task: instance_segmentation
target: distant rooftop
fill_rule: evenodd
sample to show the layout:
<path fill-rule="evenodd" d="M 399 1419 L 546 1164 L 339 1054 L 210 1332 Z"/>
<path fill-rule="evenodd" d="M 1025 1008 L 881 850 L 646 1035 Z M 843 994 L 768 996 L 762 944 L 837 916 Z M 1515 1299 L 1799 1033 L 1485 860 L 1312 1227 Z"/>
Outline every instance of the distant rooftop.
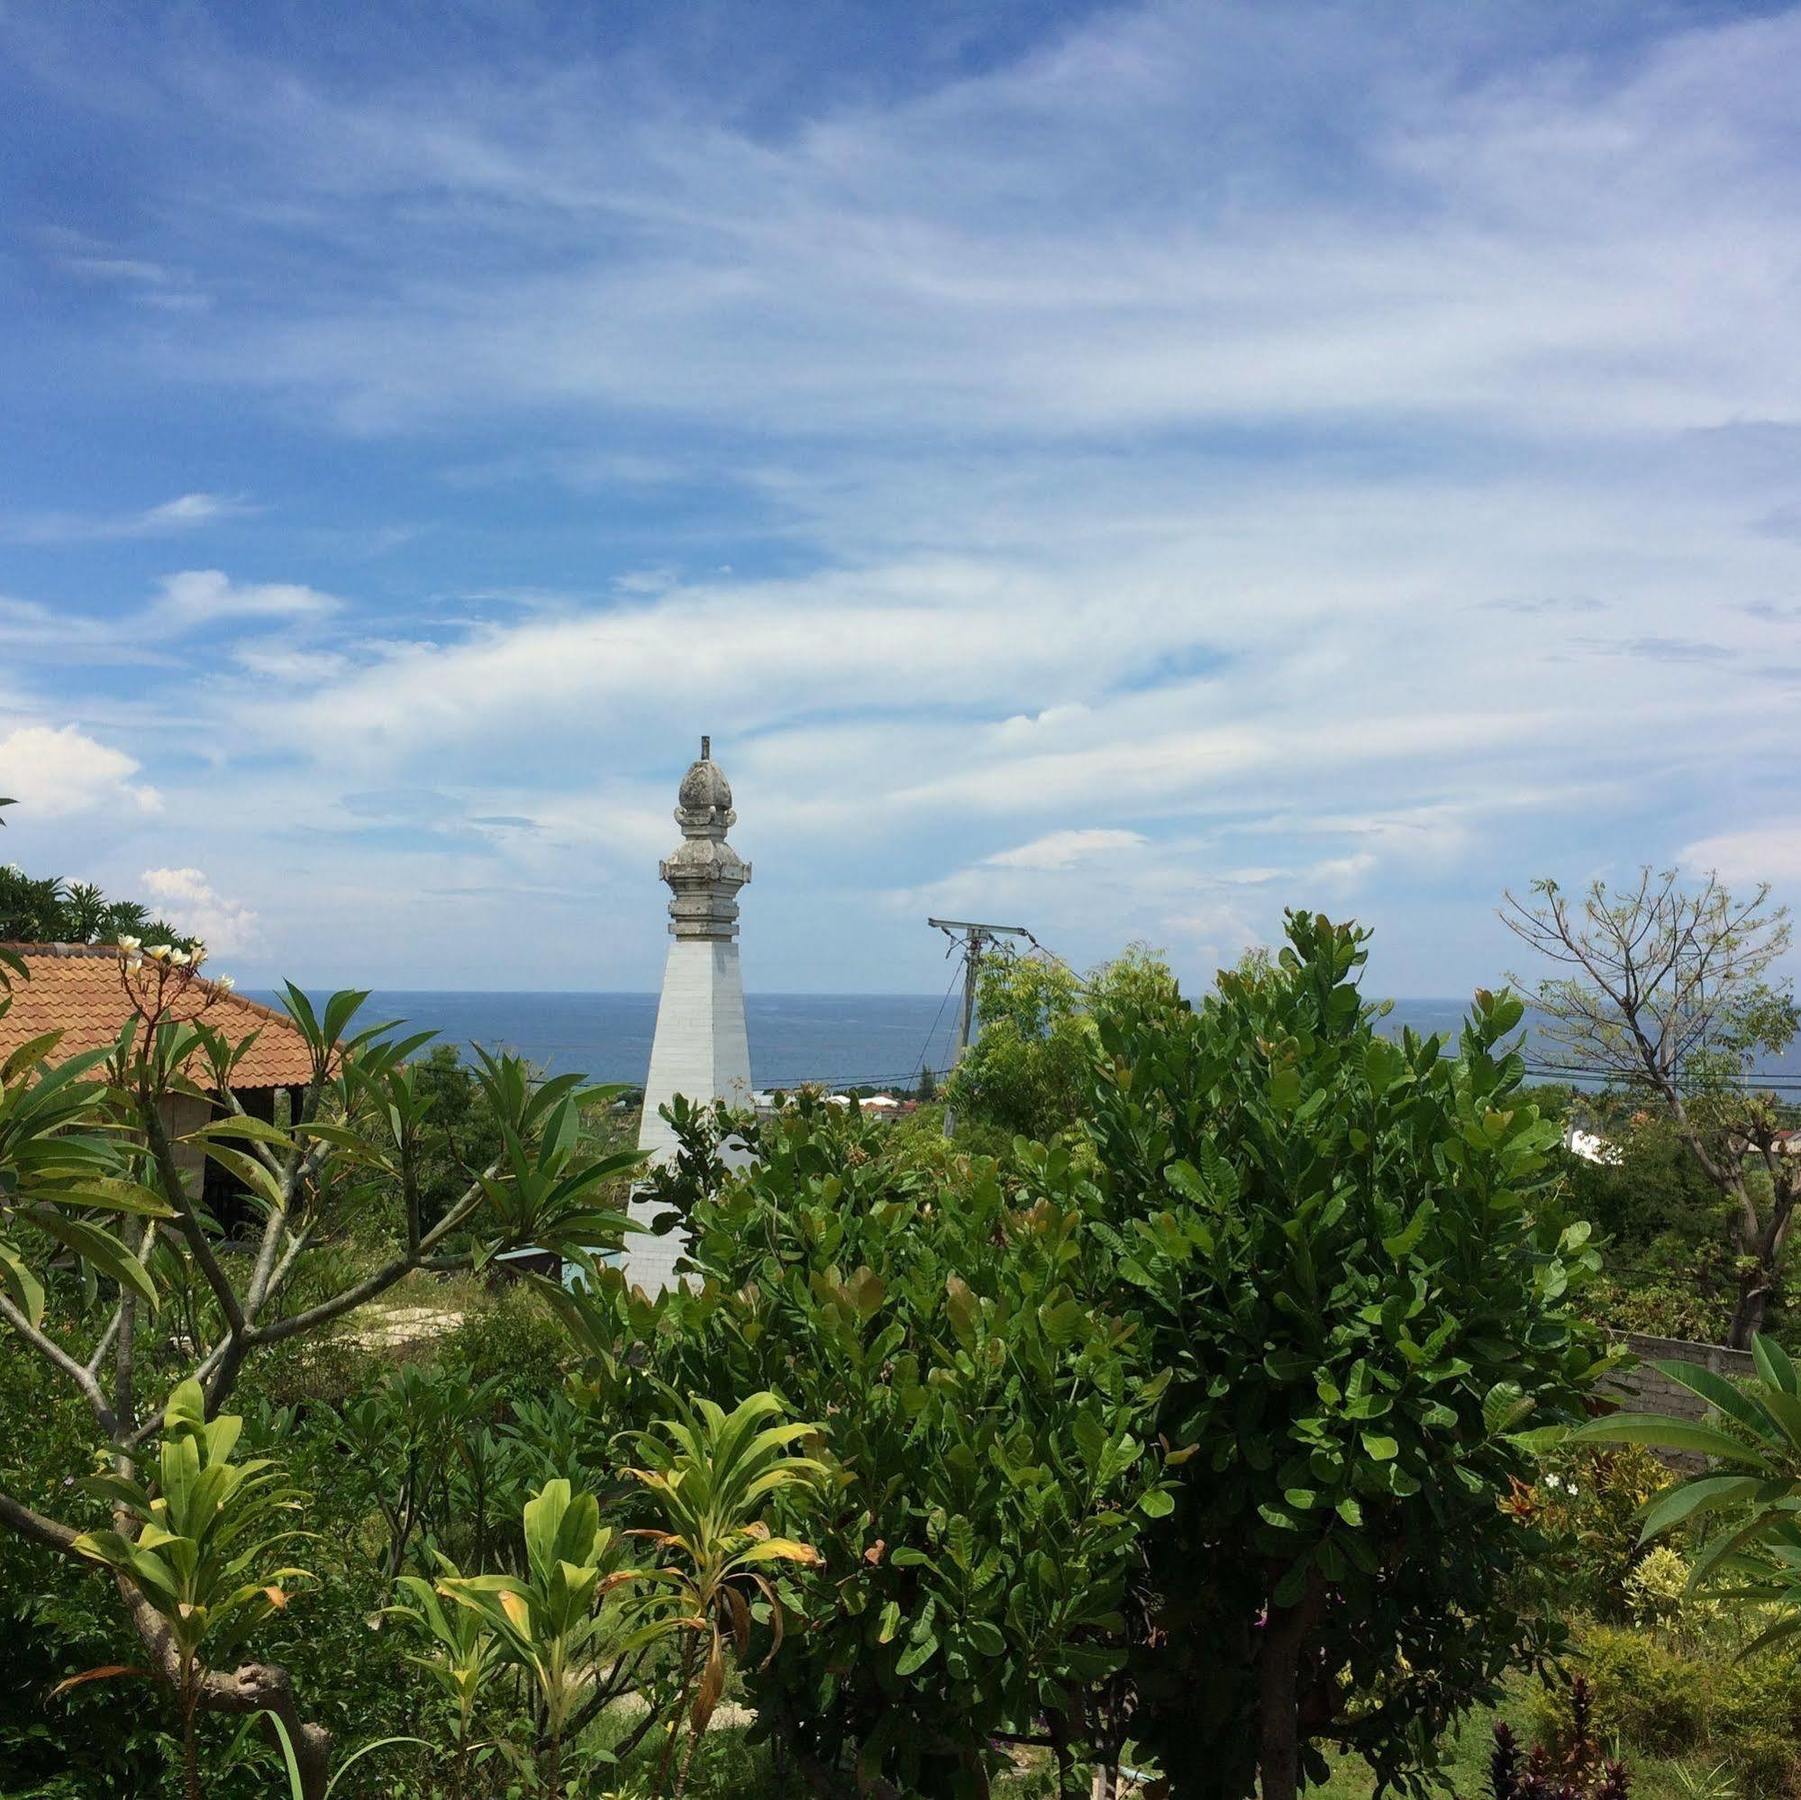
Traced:
<path fill-rule="evenodd" d="M 59 1031 L 63 1036 L 51 1054 L 59 1060 L 112 1045 L 133 1010 L 123 986 L 118 951 L 110 945 L 8 943 L 0 946 L 24 961 L 29 980 L 11 979 L 12 1006 L 0 1020 L 0 1060 L 44 1032 Z M 200 974 L 189 978 L 172 1016 L 185 1020 L 197 1016 L 235 1042 L 255 1031 L 258 1037 L 233 1072 L 233 1090 L 305 1085 L 311 1079 L 312 1061 L 305 1040 L 288 1015 L 229 990 Z"/>

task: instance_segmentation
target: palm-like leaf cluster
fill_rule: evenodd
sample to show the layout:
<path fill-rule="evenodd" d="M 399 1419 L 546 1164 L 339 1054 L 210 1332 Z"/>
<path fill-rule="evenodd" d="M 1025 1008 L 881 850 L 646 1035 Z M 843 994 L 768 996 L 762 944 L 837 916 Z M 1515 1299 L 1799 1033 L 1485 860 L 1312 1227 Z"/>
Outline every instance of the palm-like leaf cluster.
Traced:
<path fill-rule="evenodd" d="M 660 1628 L 635 1624 L 627 1607 L 607 1603 L 618 1588 L 637 1579 L 637 1572 L 624 1566 L 617 1532 L 600 1524 L 598 1503 L 592 1494 L 574 1492 L 567 1478 L 551 1479 L 522 1509 L 527 1567 L 522 1577 L 506 1574 L 442 1575 L 436 1592 L 474 1613 L 491 1637 L 497 1658 L 525 1671 L 534 1685 L 543 1711 L 548 1751 L 546 1785 L 552 1796 L 560 1792 L 560 1756 L 565 1729 L 603 1664 L 632 1653 Z"/>
<path fill-rule="evenodd" d="M 829 1474 L 826 1464 L 793 1448 L 820 1433 L 817 1425 L 783 1422 L 781 1404 L 772 1393 L 756 1393 L 729 1413 L 710 1402 L 667 1394 L 674 1415 L 654 1433 L 634 1434 L 646 1466 L 629 1470 L 646 1488 L 658 1524 L 624 1533 L 602 1524 L 598 1501 L 560 1476 L 547 1482 L 523 1507 L 523 1573 L 465 1574 L 441 1554 L 435 1581 L 407 1574 L 398 1583 L 408 1602 L 390 1609 L 426 1643 L 418 1657 L 456 1709 L 458 1789 L 467 1760 L 481 1690 L 496 1668 L 523 1670 L 536 1692 L 543 1727 L 539 1776 L 549 1793 L 561 1791 L 563 1745 L 599 1707 L 633 1687 L 647 1655 L 671 1637 L 681 1641 L 678 1687 L 661 1762 L 665 1782 L 684 1722 L 694 1743 L 706 1728 L 723 1688 L 728 1647 L 742 1657 L 750 1643 L 753 1606 L 766 1607 L 775 1646 L 780 1642 L 783 1606 L 768 1571 L 779 1563 L 817 1564 L 819 1554 L 804 1542 L 772 1532 L 766 1515 L 806 1498 Z M 630 1539 L 655 1550 L 657 1566 L 638 1566 L 627 1553 Z M 653 1706 L 633 1741 L 659 1722 Z"/>
<path fill-rule="evenodd" d="M 1801 1633 L 1801 1372 L 1779 1344 L 1760 1333 L 1751 1347 L 1758 1376 L 1740 1385 L 1696 1364 L 1665 1360 L 1652 1366 L 1709 1404 L 1709 1417 L 1700 1422 L 1647 1413 L 1621 1413 L 1597 1420 L 1572 1435 L 1580 1442 L 1636 1443 L 1707 1459 L 1707 1467 L 1656 1496 L 1642 1512 L 1641 1542 L 1686 1524 L 1713 1528 L 1692 1561 L 1691 1586 L 1775 1610 L 1777 1617 L 1746 1649 L 1758 1649 Z"/>
<path fill-rule="evenodd" d="M 395 1586 L 410 1601 L 389 1606 L 388 1613 L 407 1622 L 426 1645 L 424 1652 L 410 1654 L 408 1660 L 424 1670 L 450 1703 L 454 1717 L 452 1793 L 460 1798 L 465 1789 L 477 1712 L 484 1686 L 502 1659 L 495 1633 L 482 1607 L 444 1602 L 447 1597 L 426 1577 L 407 1573 L 399 1577 Z M 441 1579 L 461 1580 L 461 1572 L 453 1561 L 439 1553 L 436 1558 Z"/>
<path fill-rule="evenodd" d="M 398 1604 L 387 1609 L 391 1614 L 408 1619 L 430 1647 L 426 1653 L 409 1656 L 409 1660 L 425 1670 L 456 1710 L 460 1741 L 468 1738 L 482 1687 L 497 1660 L 495 1637 L 483 1608 L 453 1604 L 446 1608 L 438 1588 L 426 1577 L 403 1573 L 395 1583 L 411 1604 Z M 456 1581 L 463 1579 L 456 1564 L 440 1554 L 437 1559 L 441 1579 Z"/>
<path fill-rule="evenodd" d="M 632 1148 L 594 1155 L 583 1115 L 591 1108 L 612 1103 L 628 1090 L 620 1085 L 590 1086 L 583 1075 L 568 1074 L 533 1083 L 526 1065 L 517 1058 L 494 1056 L 478 1048 L 478 1080 L 501 1128 L 503 1155 L 481 1184 L 487 1200 L 487 1225 L 495 1245 L 531 1245 L 583 1258 L 593 1251 L 616 1247 L 628 1226 L 615 1186 L 639 1167 L 642 1157 Z"/>
<path fill-rule="evenodd" d="M 179 1385 L 167 1406 L 153 1489 L 122 1473 L 100 1474 L 89 1479 L 90 1490 L 112 1501 L 118 1522 L 139 1521 L 134 1536 L 112 1528 L 81 1535 L 75 1549 L 118 1573 L 157 1612 L 185 1668 L 224 1664 L 256 1625 L 287 1603 L 282 1582 L 307 1576 L 301 1568 L 267 1568 L 273 1545 L 300 1534 L 296 1528 L 268 1529 L 301 1508 L 304 1499 L 270 1458 L 232 1461 L 243 1420 L 231 1414 L 206 1421 L 201 1386 L 193 1379 Z"/>
<path fill-rule="evenodd" d="M 792 1446 L 820 1434 L 817 1425 L 795 1422 L 777 1423 L 784 1411 L 776 1395 L 762 1391 L 743 1400 L 729 1414 L 709 1399 L 686 1402 L 669 1394 L 676 1416 L 660 1421 L 656 1430 L 633 1434 L 647 1466 L 628 1471 L 652 1493 L 665 1523 L 641 1532 L 669 1560 L 649 1577 L 677 1600 L 676 1626 L 701 1634 L 706 1646 L 690 1718 L 695 1731 L 704 1730 L 724 1688 L 726 1637 L 743 1657 L 749 1647 L 752 1595 L 767 1605 L 772 1634 L 771 1657 L 782 1641 L 783 1609 L 768 1569 L 782 1563 L 816 1566 L 823 1560 L 815 1548 L 791 1537 L 772 1535 L 761 1516 L 782 1495 L 816 1486 L 830 1477 L 826 1463 L 793 1452 Z"/>
<path fill-rule="evenodd" d="M 56 876 L 32 877 L 13 866 L 0 864 L 0 939 L 32 943 L 112 943 L 124 934 L 190 948 L 194 940 L 152 914 L 139 902 L 110 900 L 95 884 L 66 881 Z"/>

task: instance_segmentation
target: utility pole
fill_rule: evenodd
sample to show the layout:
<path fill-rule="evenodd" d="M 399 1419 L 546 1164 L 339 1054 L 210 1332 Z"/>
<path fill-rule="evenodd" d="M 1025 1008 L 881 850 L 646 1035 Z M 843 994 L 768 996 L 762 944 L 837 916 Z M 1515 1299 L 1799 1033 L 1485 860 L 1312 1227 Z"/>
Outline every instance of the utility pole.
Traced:
<path fill-rule="evenodd" d="M 961 944 L 964 963 L 964 990 L 952 1068 L 960 1062 L 970 1040 L 975 1020 L 975 1007 L 980 963 L 985 948 L 1001 938 L 1022 938 L 1036 944 L 1031 932 L 1020 926 L 929 918 L 928 924 L 944 933 L 950 941 L 947 957 Z M 955 1122 L 953 1110 L 947 1105 L 944 1115 L 943 1131 L 946 1138 L 954 1135 Z"/>

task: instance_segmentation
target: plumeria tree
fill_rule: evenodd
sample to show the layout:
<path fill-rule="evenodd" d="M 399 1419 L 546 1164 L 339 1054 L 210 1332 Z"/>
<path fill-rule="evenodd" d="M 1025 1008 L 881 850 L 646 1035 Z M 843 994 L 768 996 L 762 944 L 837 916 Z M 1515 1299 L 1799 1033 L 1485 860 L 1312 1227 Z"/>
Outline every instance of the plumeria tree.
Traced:
<path fill-rule="evenodd" d="M 306 1720 L 285 1671 L 252 1662 L 228 1670 L 196 1656 L 121 1546 L 143 1549 L 146 1524 L 167 1501 L 165 1429 L 200 1443 L 251 1359 L 279 1344 L 330 1331 L 411 1274 L 478 1267 L 508 1247 L 585 1251 L 618 1243 L 625 1226 L 616 1201 L 636 1153 L 595 1146 L 583 1126 L 584 1108 L 615 1095 L 572 1074 L 537 1083 L 515 1058 L 485 1058 L 478 1077 L 499 1124 L 500 1152 L 431 1223 L 421 1207 L 422 1101 L 414 1059 L 431 1034 L 399 1035 L 394 1025 L 354 1029 L 367 994 L 341 991 L 319 1010 L 292 984 L 282 998 L 310 1058 L 310 1075 L 294 1104 L 273 1122 L 247 1116 L 231 1082 L 255 1035 L 234 1040 L 218 1024 L 228 983 L 203 976 L 204 947 L 140 943 L 127 933 L 118 944 L 123 1030 L 111 1048 L 59 1062 L 55 1033 L 20 1046 L 0 1068 L 0 1325 L 12 1352 L 41 1357 L 86 1405 L 95 1453 L 109 1475 L 110 1535 L 88 1532 L 61 1485 L 49 1496 L 0 1493 L 0 1525 L 55 1555 L 110 1565 L 149 1671 L 176 1692 L 186 1713 L 272 1714 L 294 1747 L 309 1796 L 324 1792 L 328 1734 Z M 397 1241 L 334 1285 L 319 1256 L 378 1195 L 399 1195 Z M 193 1153 L 231 1174 L 247 1194 L 249 1230 L 228 1246 L 202 1202 Z M 169 1327 L 162 1301 L 174 1287 L 196 1296 L 179 1332 Z M 205 1102 L 206 1123 L 183 1134 L 173 1123 L 180 1099 Z M 0 1017 L 26 967 L 12 957 L 0 965 Z"/>

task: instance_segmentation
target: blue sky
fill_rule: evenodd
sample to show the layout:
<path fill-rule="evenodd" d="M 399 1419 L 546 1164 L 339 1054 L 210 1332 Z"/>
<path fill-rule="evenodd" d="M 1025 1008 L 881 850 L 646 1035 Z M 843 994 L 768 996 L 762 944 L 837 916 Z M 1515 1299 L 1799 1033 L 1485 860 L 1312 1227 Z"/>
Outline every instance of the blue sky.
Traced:
<path fill-rule="evenodd" d="M 1146 940 L 1197 977 L 1304 903 L 1374 925 L 1376 985 L 1406 994 L 1465 991 L 1512 960 L 1492 910 L 1502 885 L 1675 862 L 1801 891 L 1801 113 L 1801 10 L 1655 6 L 83 6 L 0 2 L 0 791 L 19 796 L 2 848 L 24 865 L 160 900 L 240 977 L 409 986 L 644 988 L 656 983 L 674 784 L 705 730 L 738 789 L 748 982 L 762 989 L 937 990 L 944 972 L 927 911 L 1022 921 L 1076 963 Z"/>

